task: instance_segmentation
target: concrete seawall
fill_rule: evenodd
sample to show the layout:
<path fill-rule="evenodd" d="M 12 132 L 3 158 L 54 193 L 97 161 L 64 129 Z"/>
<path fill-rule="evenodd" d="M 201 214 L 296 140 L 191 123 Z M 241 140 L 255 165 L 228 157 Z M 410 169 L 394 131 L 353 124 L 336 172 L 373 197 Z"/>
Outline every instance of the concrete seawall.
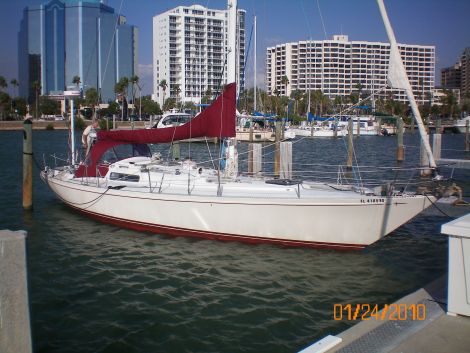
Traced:
<path fill-rule="evenodd" d="M 69 128 L 69 121 L 39 121 L 33 120 L 33 130 L 46 130 L 48 126 L 52 126 L 56 130 L 65 130 Z M 0 131 L 6 131 L 23 130 L 23 121 L 0 121 Z M 117 121 L 116 124 L 118 129 L 131 129 L 132 127 L 131 122 L 125 122 Z M 145 122 L 138 121 L 140 122 L 134 122 L 134 129 L 140 129 L 145 128 Z M 92 122 L 90 120 L 85 121 L 86 125 L 88 125 Z"/>

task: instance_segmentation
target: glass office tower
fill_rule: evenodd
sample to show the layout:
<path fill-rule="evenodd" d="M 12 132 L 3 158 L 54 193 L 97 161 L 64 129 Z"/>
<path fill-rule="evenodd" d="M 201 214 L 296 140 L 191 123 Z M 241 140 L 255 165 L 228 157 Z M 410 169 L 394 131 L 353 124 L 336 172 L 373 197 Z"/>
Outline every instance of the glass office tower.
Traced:
<path fill-rule="evenodd" d="M 79 88 L 85 91 L 92 87 L 97 89 L 103 102 L 115 99 L 114 86 L 122 77 L 129 77 L 137 74 L 137 27 L 127 24 L 124 16 L 115 13 L 113 8 L 106 5 L 104 1 L 92 0 L 52 0 L 44 5 L 25 7 L 19 31 L 19 67 L 20 95 L 32 101 L 34 97 L 33 82 L 40 82 L 42 95 L 59 94 L 73 84 L 73 78 L 79 75 L 81 82 Z"/>

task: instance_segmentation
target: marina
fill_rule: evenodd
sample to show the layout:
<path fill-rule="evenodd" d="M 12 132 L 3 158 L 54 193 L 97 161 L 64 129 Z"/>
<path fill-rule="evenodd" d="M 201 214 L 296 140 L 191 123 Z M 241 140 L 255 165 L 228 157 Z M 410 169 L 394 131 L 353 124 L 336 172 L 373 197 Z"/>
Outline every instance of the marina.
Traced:
<path fill-rule="evenodd" d="M 457 64 L 442 70 L 442 89 L 435 84 L 436 46 L 397 43 L 383 0 L 376 0 L 387 36 L 364 42 L 335 33 L 329 41 L 319 2 L 317 7 L 326 40 L 309 39 L 266 47 L 265 91 L 257 88 L 257 20 L 255 15 L 251 34 L 245 33 L 247 11 L 235 0 L 226 0 L 223 11 L 195 5 L 164 9 L 153 3 L 153 28 L 152 95 L 143 97 L 138 56 L 139 30 L 123 14 L 105 0 L 71 2 L 52 0 L 42 5 L 25 7 L 18 35 L 18 78 L 8 81 L 0 75 L 0 185 L 0 284 L 0 353 L 61 352 L 223 352 L 376 353 L 466 351 L 470 341 L 465 332 L 470 328 L 469 280 L 470 232 L 470 136 L 468 71 L 470 48 L 465 49 Z M 254 89 L 247 89 L 245 76 L 253 33 Z M 400 37 L 406 25 L 393 7 L 393 17 L 400 20 Z M 99 26 L 83 26 L 95 20 Z"/>
<path fill-rule="evenodd" d="M 73 212 L 54 197 L 40 180 L 35 166 L 34 177 L 34 212 L 22 213 L 20 199 L 20 170 L 8 167 L 0 177 L 7 193 L 1 193 L 1 205 L 4 210 L 0 223 L 1 229 L 24 229 L 28 231 L 28 262 L 33 342 L 39 351 L 71 352 L 96 350 L 129 351 L 228 351 L 290 352 L 298 350 L 329 334 L 337 334 L 354 323 L 346 321 L 334 321 L 332 305 L 352 303 L 390 303 L 438 278 L 447 271 L 447 237 L 440 235 L 440 226 L 450 219 L 435 209 L 430 209 L 382 240 L 360 252 L 347 253 L 312 249 L 291 249 L 268 245 L 249 245 L 155 235 L 122 229 L 91 220 Z M 321 163 L 344 163 L 345 142 L 341 139 L 304 139 L 296 145 L 292 163 L 300 164 L 312 160 Z M 356 146 L 359 162 L 395 166 L 396 139 L 368 136 Z M 66 131 L 36 131 L 34 137 L 36 160 L 64 148 L 68 135 Z M 7 165 L 20 165 L 20 153 L 12 154 L 6 150 L 21 151 L 22 132 L 2 131 L 1 136 L 1 161 Z M 442 157 L 465 158 L 462 134 L 444 134 Z M 405 134 L 406 159 L 411 165 L 418 162 L 418 135 Z M 454 171 L 454 180 L 468 191 L 468 171 L 459 169 Z M 204 149 L 194 144 L 201 159 L 208 157 Z M 242 162 L 239 169 L 248 168 Z M 247 144 L 241 144 L 241 153 Z"/>

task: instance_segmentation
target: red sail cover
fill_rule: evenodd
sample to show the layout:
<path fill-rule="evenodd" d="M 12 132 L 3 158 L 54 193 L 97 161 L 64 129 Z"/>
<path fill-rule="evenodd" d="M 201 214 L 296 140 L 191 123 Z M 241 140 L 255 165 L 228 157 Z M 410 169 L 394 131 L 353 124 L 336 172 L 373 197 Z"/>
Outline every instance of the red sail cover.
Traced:
<path fill-rule="evenodd" d="M 107 166 L 103 166 L 99 164 L 100 159 L 107 150 L 119 145 L 129 144 L 167 143 L 169 142 L 199 137 L 235 137 L 236 90 L 235 83 L 228 85 L 219 97 L 208 107 L 201 113 L 189 122 L 177 127 L 173 127 L 154 129 L 126 130 L 114 131 L 98 131 L 98 140 L 92 147 L 89 155 L 85 162 L 81 163 L 75 173 L 75 177 L 83 177 L 87 176 L 92 177 L 99 175 L 104 176 L 107 171 Z"/>
<path fill-rule="evenodd" d="M 98 131 L 98 141 L 102 141 L 109 140 L 132 143 L 165 143 L 192 138 L 203 137 L 234 137 L 236 133 L 235 131 L 236 93 L 236 84 L 232 83 L 227 85 L 221 95 L 208 107 L 188 123 L 175 127 L 153 129 L 102 131 Z"/>

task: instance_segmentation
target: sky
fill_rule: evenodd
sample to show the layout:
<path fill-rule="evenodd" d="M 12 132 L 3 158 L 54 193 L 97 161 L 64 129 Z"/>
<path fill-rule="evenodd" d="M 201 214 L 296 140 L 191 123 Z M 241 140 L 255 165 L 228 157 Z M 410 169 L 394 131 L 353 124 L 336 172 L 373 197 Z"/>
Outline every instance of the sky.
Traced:
<path fill-rule="evenodd" d="M 238 0 L 238 7 L 246 10 L 246 28 L 247 44 L 252 28 L 253 17 L 257 16 L 257 81 L 259 87 L 264 87 L 265 58 L 266 48 L 277 44 L 308 39 L 319 40 L 330 38 L 335 34 L 348 35 L 350 40 L 387 42 L 386 32 L 375 0 Z M 440 84 L 440 69 L 455 64 L 465 48 L 470 46 L 470 31 L 469 26 L 470 0 L 384 0 L 398 42 L 407 44 L 432 45 L 436 46 L 436 84 Z M 206 7 L 218 9 L 226 9 L 227 0 L 107 0 L 108 5 L 127 17 L 128 23 L 139 27 L 139 74 L 144 94 L 150 94 L 152 89 L 152 17 L 177 6 L 199 4 Z M 0 75 L 5 77 L 8 81 L 18 77 L 17 60 L 17 35 L 23 10 L 26 6 L 37 5 L 48 2 L 44 0 L 0 0 Z M 254 79 L 253 46 L 248 57 L 246 76 L 247 86 L 252 86 Z"/>

